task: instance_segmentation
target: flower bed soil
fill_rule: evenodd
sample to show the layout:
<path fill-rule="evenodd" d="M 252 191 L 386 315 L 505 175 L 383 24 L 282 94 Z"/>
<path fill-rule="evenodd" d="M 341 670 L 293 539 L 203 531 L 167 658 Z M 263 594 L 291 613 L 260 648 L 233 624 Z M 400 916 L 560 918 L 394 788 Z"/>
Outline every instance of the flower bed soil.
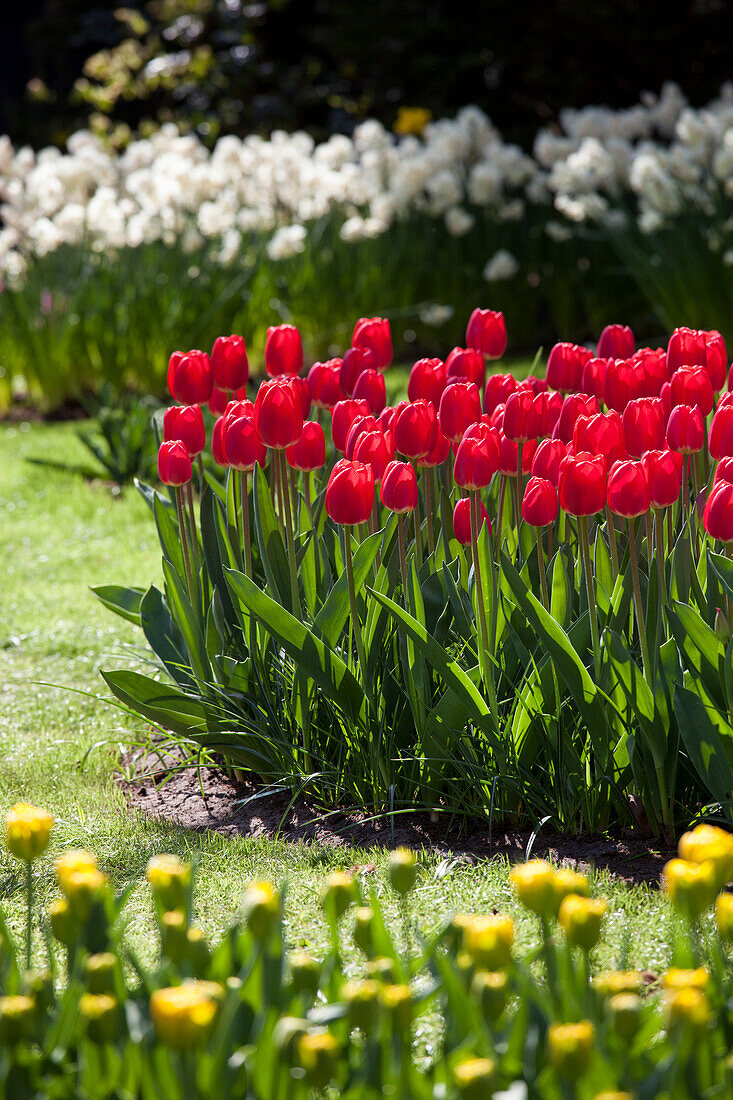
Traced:
<path fill-rule="evenodd" d="M 293 801 L 288 791 L 268 791 L 256 779 L 233 779 L 223 767 L 181 767 L 181 758 L 170 752 L 137 750 L 124 760 L 126 775 L 120 781 L 132 809 L 198 832 L 214 831 L 230 837 L 278 837 L 288 842 L 364 848 L 405 846 L 465 857 L 468 862 L 500 855 L 514 862 L 525 858 L 532 831 L 494 829 L 490 837 L 488 825 L 477 821 L 460 824 L 443 815 L 420 812 L 385 814 L 373 820 L 364 812 L 339 809 L 329 812 L 302 796 Z M 664 863 L 674 855 L 674 849 L 656 841 L 631 836 L 618 838 L 583 835 L 574 837 L 540 832 L 532 843 L 531 854 L 582 870 L 606 869 L 625 882 L 658 884 Z"/>

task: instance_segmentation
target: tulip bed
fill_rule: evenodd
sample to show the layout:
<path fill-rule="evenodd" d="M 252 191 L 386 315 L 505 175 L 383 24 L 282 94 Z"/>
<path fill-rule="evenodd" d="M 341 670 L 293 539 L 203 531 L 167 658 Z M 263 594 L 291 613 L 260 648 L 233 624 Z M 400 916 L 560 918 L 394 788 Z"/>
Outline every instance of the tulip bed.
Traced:
<path fill-rule="evenodd" d="M 307 792 L 325 806 L 351 805 L 376 814 L 426 808 L 434 812 L 571 831 L 634 828 L 669 837 L 701 811 L 730 818 L 733 808 L 733 400 L 724 342 L 718 333 L 676 329 L 665 349 L 637 348 L 628 327 L 608 326 L 594 350 L 562 343 L 551 349 L 545 377 L 484 373 L 507 349 L 503 315 L 475 309 L 462 348 L 412 367 L 406 401 L 386 407 L 384 372 L 393 358 L 389 325 L 381 318 L 361 319 L 343 359 L 313 365 L 304 378 L 302 344 L 294 326 L 271 328 L 264 352 L 270 378 L 247 400 L 247 353 L 242 337 L 219 337 L 211 353 L 173 353 L 168 382 L 176 404 L 163 417 L 158 469 L 167 491 L 139 486 L 154 515 L 163 552 L 164 591 L 103 586 L 95 591 L 106 605 L 142 627 L 162 675 L 110 670 L 104 677 L 118 699 L 162 729 L 218 754 L 267 783 Z M 207 401 L 217 415 L 205 463 Z"/>
<path fill-rule="evenodd" d="M 17 942 L 0 915 L 0 1086 L 5 1096 L 102 1100 L 308 1097 L 313 1095 L 472 1098 L 522 1096 L 539 1100 L 722 1097 L 730 1095 L 733 1075 L 730 999 L 733 994 L 733 895 L 719 889 L 733 873 L 732 834 L 705 824 L 684 835 L 665 872 L 666 889 L 678 913 L 668 966 L 660 975 L 628 969 L 623 957 L 615 970 L 598 971 L 595 960 L 607 907 L 584 875 L 536 860 L 515 866 L 510 876 L 516 896 L 537 921 L 537 946 L 522 959 L 514 949 L 514 923 L 506 914 L 457 913 L 430 936 L 415 926 L 410 896 L 421 871 L 413 853 L 401 848 L 390 856 L 387 879 L 403 913 L 398 932 L 388 929 L 381 883 L 371 889 L 343 872 L 325 879 L 322 904 L 331 946 L 325 958 L 286 949 L 283 910 L 286 888 L 253 881 L 245 891 L 240 911 L 216 943 L 208 942 L 196 922 L 192 866 L 173 855 L 153 856 L 146 870 L 155 905 L 160 950 L 150 965 L 141 964 L 124 930 L 125 893 L 117 896 L 89 850 L 70 849 L 55 860 L 58 895 L 43 916 L 36 913 L 32 897 L 33 863 L 47 848 L 54 822 L 50 812 L 20 803 L 5 817 L 5 845 L 27 872 L 27 923 Z M 37 919 L 45 935 L 44 966 L 30 970 L 31 938 Z M 359 951 L 358 972 L 346 975 L 342 956 L 353 940 Z M 700 921 L 714 905 L 717 932 L 701 941 Z"/>

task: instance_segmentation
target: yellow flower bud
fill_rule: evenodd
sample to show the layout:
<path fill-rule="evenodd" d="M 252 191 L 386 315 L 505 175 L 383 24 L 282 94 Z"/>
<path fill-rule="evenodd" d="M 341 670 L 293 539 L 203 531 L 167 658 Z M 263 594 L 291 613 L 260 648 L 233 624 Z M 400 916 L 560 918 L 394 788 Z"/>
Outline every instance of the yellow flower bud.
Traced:
<path fill-rule="evenodd" d="M 711 861 L 715 868 L 716 889 L 722 888 L 733 876 L 733 834 L 716 826 L 701 824 L 681 837 L 678 847 L 678 854 L 682 860 L 700 864 Z"/>
<path fill-rule="evenodd" d="M 548 1046 L 549 1060 L 560 1076 L 572 1080 L 577 1080 L 587 1071 L 592 1058 L 595 1041 L 595 1031 L 591 1021 L 585 1020 L 577 1023 L 550 1026 L 548 1030 Z"/>
<path fill-rule="evenodd" d="M 563 899 L 571 894 L 579 896 L 588 897 L 590 892 L 590 886 L 588 877 L 572 870 L 563 868 L 554 872 L 553 879 L 553 886 L 555 898 L 555 909 L 554 913 L 556 917 Z"/>
<path fill-rule="evenodd" d="M 391 886 L 399 895 L 406 896 L 414 886 L 417 876 L 418 868 L 415 853 L 405 848 L 399 848 L 389 856 L 388 873 Z"/>
<path fill-rule="evenodd" d="M 393 127 L 394 133 L 400 136 L 411 135 L 420 136 L 433 117 L 429 109 L 418 107 L 400 106 Z"/>
<path fill-rule="evenodd" d="M 666 864 L 664 870 L 664 881 L 665 889 L 674 904 L 688 919 L 693 920 L 700 916 L 714 900 L 716 886 L 716 871 L 714 863 L 708 859 L 702 863 L 694 863 L 679 859 L 673 859 Z"/>
<path fill-rule="evenodd" d="M 353 932 L 353 937 L 355 942 L 365 955 L 370 956 L 373 954 L 373 939 L 372 932 L 373 910 L 369 907 L 363 906 L 356 909 L 354 915 L 355 920 Z"/>
<path fill-rule="evenodd" d="M 729 893 L 722 893 L 717 897 L 715 910 L 717 928 L 721 939 L 727 942 L 733 942 L 733 894 Z"/>
<path fill-rule="evenodd" d="M 84 963 L 84 974 L 89 992 L 98 995 L 115 993 L 117 979 L 119 972 L 119 963 L 117 958 L 111 951 L 88 956 Z"/>
<path fill-rule="evenodd" d="M 555 872 L 551 865 L 543 860 L 532 860 L 513 869 L 509 877 L 519 899 L 527 908 L 541 916 L 546 917 L 552 916 L 555 909 L 555 890 L 554 886 Z"/>
<path fill-rule="evenodd" d="M 509 965 L 511 961 L 511 951 L 514 935 L 513 921 L 505 915 L 478 915 L 464 925 L 464 949 L 470 956 L 475 966 L 487 970 L 500 970 Z"/>
<path fill-rule="evenodd" d="M 354 902 L 354 885 L 353 878 L 349 875 L 339 872 L 330 875 L 326 878 L 322 894 L 322 902 L 324 910 L 329 918 L 338 920 Z"/>
<path fill-rule="evenodd" d="M 52 902 L 48 910 L 48 915 L 53 935 L 60 942 L 69 948 L 75 941 L 79 932 L 79 923 L 71 911 L 69 904 L 65 898 L 60 898 Z"/>
<path fill-rule="evenodd" d="M 623 1091 L 611 1091 L 606 1091 L 596 1094 L 593 1100 L 634 1100 L 633 1094 Z"/>
<path fill-rule="evenodd" d="M 79 921 L 84 922 L 89 919 L 93 904 L 101 898 L 108 882 L 106 875 L 97 869 L 73 872 L 66 877 L 64 890 L 72 913 Z"/>
<path fill-rule="evenodd" d="M 408 984 L 394 984 L 383 986 L 381 992 L 381 1000 L 384 1007 L 391 1017 L 394 1026 L 397 1031 L 405 1031 L 409 1028 L 412 1021 L 412 992 Z"/>
<path fill-rule="evenodd" d="M 36 1015 L 36 1004 L 34 999 L 27 995 L 0 996 L 0 1044 L 12 1045 L 30 1039 L 33 1035 L 35 1029 Z"/>
<path fill-rule="evenodd" d="M 54 821 L 53 815 L 44 809 L 35 807 L 25 803 L 18 803 L 8 813 L 5 820 L 5 839 L 7 848 L 16 858 L 26 861 L 32 861 L 43 853 L 48 846 Z"/>
<path fill-rule="evenodd" d="M 507 975 L 502 971 L 492 971 L 480 970 L 474 975 L 471 985 L 471 992 L 479 1004 L 484 1016 L 490 1023 L 494 1023 L 501 1015 L 506 1005 L 508 992 L 507 988 L 508 982 Z"/>
<path fill-rule="evenodd" d="M 254 882 L 248 886 L 243 899 L 243 912 L 248 929 L 257 940 L 263 941 L 268 938 L 278 920 L 280 913 L 280 901 L 274 886 L 269 882 Z"/>
<path fill-rule="evenodd" d="M 387 957 L 382 956 L 369 960 L 366 964 L 366 970 L 367 976 L 381 982 L 389 983 L 393 983 L 395 979 L 395 969 L 393 960 Z"/>
<path fill-rule="evenodd" d="M 601 996 L 607 997 L 622 993 L 638 993 L 644 988 L 644 980 L 640 971 L 634 970 L 630 971 L 605 971 L 592 979 L 592 985 Z"/>
<path fill-rule="evenodd" d="M 305 951 L 299 951 L 290 955 L 290 963 L 293 992 L 297 994 L 304 993 L 312 995 L 317 991 L 321 972 L 321 964 Z"/>
<path fill-rule="evenodd" d="M 336 1067 L 339 1051 L 339 1045 L 335 1037 L 328 1032 L 310 1032 L 300 1036 L 297 1042 L 298 1057 L 300 1065 L 304 1072 L 304 1078 L 306 1082 L 316 1089 L 324 1089 L 332 1079 Z"/>
<path fill-rule="evenodd" d="M 619 993 L 612 996 L 607 1003 L 607 1014 L 612 1027 L 621 1038 L 627 1043 L 631 1043 L 640 1026 L 642 1007 L 642 999 L 635 993 Z"/>
<path fill-rule="evenodd" d="M 188 981 L 179 986 L 160 989 L 153 992 L 150 1001 L 151 1016 L 158 1039 L 170 1046 L 183 1050 L 199 1044 L 207 1039 L 218 1010 L 218 1002 L 215 983 L 195 981 Z"/>
<path fill-rule="evenodd" d="M 569 943 L 586 951 L 591 950 L 597 943 L 600 937 L 602 922 L 608 907 L 606 902 L 573 895 L 568 895 L 563 901 L 559 909 L 558 919 L 565 932 Z"/>
<path fill-rule="evenodd" d="M 491 1095 L 497 1083 L 496 1063 L 491 1059 L 477 1057 L 464 1060 L 456 1064 L 453 1073 L 454 1084 L 459 1095 L 466 1100 L 482 1100 Z"/>
<path fill-rule="evenodd" d="M 55 865 L 57 881 L 63 893 L 67 894 L 68 881 L 73 874 L 86 871 L 96 870 L 98 866 L 96 856 L 84 849 L 71 849 L 58 858 Z"/>
<path fill-rule="evenodd" d="M 170 854 L 161 854 L 150 859 L 147 866 L 146 877 L 162 907 L 169 910 L 186 908 L 189 894 L 191 879 L 191 865 L 180 860 L 177 856 Z"/>
<path fill-rule="evenodd" d="M 668 991 L 665 997 L 670 1030 L 676 1027 L 683 1027 L 699 1038 L 704 1034 L 712 1018 L 712 1012 L 707 997 L 700 989 L 690 986 L 685 988 Z"/>
<path fill-rule="evenodd" d="M 687 969 L 671 968 L 663 975 L 662 980 L 665 989 L 673 991 L 692 988 L 705 992 L 709 986 L 710 975 L 707 969 L 703 967 L 695 969 Z"/>
<path fill-rule="evenodd" d="M 96 1043 L 114 1042 L 119 1036 L 122 1022 L 120 1007 L 115 997 L 105 993 L 99 994 L 85 993 L 80 997 L 79 1012 L 89 1038 Z"/>
<path fill-rule="evenodd" d="M 372 1027 L 377 1016 L 381 988 L 380 983 L 372 979 L 358 981 L 345 982 L 340 993 L 349 1008 L 349 1019 L 352 1027 L 357 1027 L 366 1033 Z"/>

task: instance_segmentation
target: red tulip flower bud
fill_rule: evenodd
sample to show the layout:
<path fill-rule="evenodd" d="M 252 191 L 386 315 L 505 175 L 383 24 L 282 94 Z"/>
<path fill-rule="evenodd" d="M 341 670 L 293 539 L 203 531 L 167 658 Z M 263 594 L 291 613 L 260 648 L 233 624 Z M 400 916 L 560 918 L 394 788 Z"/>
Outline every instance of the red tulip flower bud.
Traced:
<path fill-rule="evenodd" d="M 638 373 L 639 389 L 637 396 L 659 396 L 663 385 L 668 381 L 668 372 L 667 357 L 664 349 L 641 348 L 635 354 L 630 361 L 636 365 Z"/>
<path fill-rule="evenodd" d="M 733 392 L 733 365 L 732 363 L 728 375 L 728 385 L 727 387 L 729 392 Z"/>
<path fill-rule="evenodd" d="M 395 450 L 392 432 L 377 429 L 361 433 L 356 441 L 353 452 L 353 460 L 367 464 L 372 468 L 376 482 L 380 482 L 388 465 L 394 458 Z"/>
<path fill-rule="evenodd" d="M 190 457 L 200 454 L 204 449 L 206 442 L 206 436 L 202 411 L 199 405 L 190 406 L 173 406 L 165 410 L 163 424 L 165 441 L 178 440 L 184 443 Z"/>
<path fill-rule="evenodd" d="M 532 476 L 526 485 L 522 505 L 522 513 L 524 520 L 532 527 L 543 527 L 553 523 L 558 514 L 559 504 L 557 491 L 555 485 L 550 481 L 540 477 Z"/>
<path fill-rule="evenodd" d="M 345 457 L 352 460 L 354 456 L 354 449 L 359 438 L 362 434 L 376 430 L 378 427 L 378 421 L 370 414 L 366 416 L 356 416 L 347 432 L 346 442 L 344 452 Z"/>
<path fill-rule="evenodd" d="M 712 409 L 714 401 L 713 387 L 708 374 L 704 367 L 682 367 L 675 372 L 671 380 L 672 407 L 681 404 L 698 406 L 704 418 L 708 416 Z"/>
<path fill-rule="evenodd" d="M 215 461 L 219 466 L 226 467 L 229 465 L 224 447 L 223 436 L 224 418 L 220 417 L 215 421 L 212 433 L 212 453 Z"/>
<path fill-rule="evenodd" d="M 518 453 L 518 443 L 508 438 L 505 434 L 501 433 L 500 440 L 499 472 L 504 475 L 516 477 L 518 473 L 519 458 Z M 522 473 L 526 474 L 530 472 L 537 446 L 537 442 L 534 438 L 524 443 L 522 451 Z"/>
<path fill-rule="evenodd" d="M 635 352 L 635 340 L 632 330 L 628 325 L 610 324 L 603 329 L 597 345 L 597 356 L 608 358 L 629 358 Z"/>
<path fill-rule="evenodd" d="M 723 480 L 733 484 L 733 457 L 724 457 L 719 462 L 715 471 L 714 480 L 714 485 Z"/>
<path fill-rule="evenodd" d="M 459 486 L 472 490 L 482 489 L 489 485 L 499 465 L 500 446 L 495 430 L 488 429 L 479 439 L 466 434 L 459 444 L 454 463 L 454 479 Z"/>
<path fill-rule="evenodd" d="M 341 459 L 333 467 L 326 490 L 325 505 L 327 513 L 334 522 L 345 525 L 355 525 L 366 522 L 373 509 L 375 480 L 372 467 L 360 462 Z"/>
<path fill-rule="evenodd" d="M 710 330 L 705 333 L 707 360 L 706 368 L 710 377 L 715 392 L 719 392 L 725 386 L 727 367 L 727 353 L 724 337 L 716 330 Z"/>
<path fill-rule="evenodd" d="M 573 430 L 573 447 L 576 452 L 585 451 L 595 454 L 603 454 L 610 463 L 627 456 L 622 417 L 614 409 L 606 414 L 598 413 L 590 417 L 578 417 Z"/>
<path fill-rule="evenodd" d="M 567 446 L 559 439 L 545 439 L 539 444 L 532 460 L 531 471 L 533 478 L 549 481 L 556 489 L 558 484 L 560 464 L 567 452 Z"/>
<path fill-rule="evenodd" d="M 216 416 L 221 416 L 224 412 L 230 398 L 229 393 L 214 386 L 211 394 L 208 400 L 208 405 L 211 412 Z"/>
<path fill-rule="evenodd" d="M 359 377 L 365 370 L 376 369 L 377 360 L 374 355 L 369 349 L 352 347 L 346 350 L 341 363 L 340 376 L 340 386 L 343 394 L 349 397 L 353 396 L 356 383 Z"/>
<path fill-rule="evenodd" d="M 253 470 L 256 463 L 264 466 L 266 459 L 266 449 L 260 439 L 256 429 L 254 420 L 248 417 L 225 418 L 222 431 L 222 440 L 228 465 L 235 469 L 244 472 Z"/>
<path fill-rule="evenodd" d="M 579 417 L 591 418 L 598 413 L 598 404 L 595 397 L 579 393 L 566 395 L 559 416 L 553 432 L 554 437 L 560 439 L 567 444 L 573 440 L 575 424 Z"/>
<path fill-rule="evenodd" d="M 516 379 L 510 374 L 490 374 L 487 380 L 484 392 L 484 413 L 491 414 L 498 405 L 506 402 L 509 396 L 517 387 Z"/>
<path fill-rule="evenodd" d="M 560 465 L 558 488 L 560 506 L 568 513 L 575 516 L 587 516 L 595 514 L 603 509 L 606 502 L 606 490 L 607 468 L 605 456 L 601 455 L 594 456 L 587 452 L 580 452 L 573 455 L 568 454 Z"/>
<path fill-rule="evenodd" d="M 428 455 L 437 442 L 438 425 L 435 407 L 427 400 L 419 399 L 405 407 L 393 421 L 393 427 L 396 451 L 410 458 L 415 459 Z"/>
<path fill-rule="evenodd" d="M 242 400 L 233 400 L 228 403 L 224 411 L 224 418 L 230 420 L 236 419 L 242 417 L 254 418 L 254 412 L 255 408 L 254 403 L 247 399 Z"/>
<path fill-rule="evenodd" d="M 683 454 L 697 453 L 702 450 L 704 439 L 704 424 L 702 414 L 698 406 L 679 404 L 672 408 L 667 424 L 666 439 L 669 447 L 674 451 Z"/>
<path fill-rule="evenodd" d="M 426 455 L 421 457 L 416 460 L 418 466 L 422 468 L 430 468 L 438 466 L 445 462 L 451 449 L 451 444 L 438 427 L 436 442 L 432 450 Z"/>
<path fill-rule="evenodd" d="M 444 435 L 452 442 L 459 442 L 468 426 L 481 418 L 480 395 L 478 387 L 473 382 L 454 382 L 446 387 L 441 398 L 439 410 L 439 426 Z"/>
<path fill-rule="evenodd" d="M 632 460 L 623 460 L 613 464 L 608 476 L 607 493 L 608 504 L 613 514 L 629 518 L 644 514 L 650 508 L 650 491 L 645 468 L 642 463 Z"/>
<path fill-rule="evenodd" d="M 471 544 L 471 498 L 463 497 L 456 503 L 453 514 L 453 526 L 454 536 L 460 544 L 466 546 Z M 479 532 L 484 525 L 488 526 L 489 535 L 492 535 L 492 524 L 483 503 L 479 501 Z"/>
<path fill-rule="evenodd" d="M 592 357 L 592 353 L 587 349 L 581 346 L 566 342 L 561 342 L 554 345 L 549 354 L 546 375 L 548 386 L 563 393 L 577 392 L 580 388 L 584 366 Z"/>
<path fill-rule="evenodd" d="M 588 360 L 583 368 L 580 388 L 581 392 L 594 397 L 599 401 L 604 400 L 605 380 L 609 362 L 608 358 L 595 357 Z"/>
<path fill-rule="evenodd" d="M 637 392 L 638 384 L 635 371 L 635 363 L 630 360 L 610 360 L 607 366 L 604 383 L 604 390 L 603 399 L 608 408 L 622 414 L 629 401 L 638 396 Z"/>
<path fill-rule="evenodd" d="M 323 429 L 318 422 L 308 421 L 303 424 L 303 430 L 299 440 L 286 450 L 286 458 L 291 468 L 304 472 L 309 472 L 323 467 L 326 459 L 325 448 L 325 438 Z"/>
<path fill-rule="evenodd" d="M 368 403 L 364 400 L 345 399 L 336 403 L 332 409 L 332 438 L 334 446 L 337 450 L 343 453 L 345 449 L 347 436 L 350 428 L 356 417 L 371 415 Z"/>
<path fill-rule="evenodd" d="M 279 377 L 261 384 L 255 403 L 254 418 L 256 430 L 263 444 L 274 449 L 285 449 L 293 444 L 299 439 L 303 426 L 303 411 L 301 394 L 293 384 L 293 379 L 286 377 Z"/>
<path fill-rule="evenodd" d="M 649 490 L 651 508 L 665 508 L 671 506 L 679 498 L 682 484 L 683 466 L 683 459 L 681 454 L 674 450 L 650 450 L 643 455 L 641 461 L 646 473 Z"/>
<path fill-rule="evenodd" d="M 186 353 L 175 352 L 170 356 L 168 372 L 168 387 L 175 400 L 184 405 L 201 404 L 208 401 L 213 389 L 213 378 L 208 354 L 198 350 L 193 350 Z"/>
<path fill-rule="evenodd" d="M 311 401 L 316 408 L 331 408 L 344 396 L 340 383 L 340 374 L 342 366 L 342 360 L 337 358 L 324 362 L 315 362 L 308 372 L 307 379 Z"/>
<path fill-rule="evenodd" d="M 446 385 L 446 368 L 444 362 L 437 358 L 424 358 L 415 362 L 411 370 L 408 385 L 408 397 L 411 402 L 421 399 L 429 401 L 437 411 L 441 397 Z"/>
<path fill-rule="evenodd" d="M 668 367 L 671 374 L 681 367 L 690 366 L 705 366 L 707 362 L 707 351 L 704 332 L 685 327 L 681 327 L 674 330 L 669 340 L 667 349 Z"/>
<path fill-rule="evenodd" d="M 485 363 L 482 354 L 475 349 L 455 347 L 449 354 L 445 362 L 447 383 L 450 384 L 455 381 L 466 381 L 475 383 L 479 387 L 483 386 L 485 374 Z"/>
<path fill-rule="evenodd" d="M 379 414 L 386 405 L 386 388 L 384 374 L 372 368 L 368 368 L 359 375 L 354 386 L 353 395 L 354 399 L 362 399 L 366 400 L 375 416 Z"/>
<path fill-rule="evenodd" d="M 236 335 L 218 337 L 214 342 L 211 355 L 211 367 L 215 386 L 226 391 L 235 391 L 245 386 L 249 377 L 249 367 L 245 342 L 242 336 Z"/>
<path fill-rule="evenodd" d="M 418 492 L 416 475 L 411 463 L 394 460 L 389 463 L 384 472 L 381 483 L 381 501 L 392 512 L 402 514 L 415 509 L 418 503 Z"/>
<path fill-rule="evenodd" d="M 526 442 L 539 436 L 542 430 L 543 411 L 541 405 L 541 398 L 545 397 L 546 406 L 546 395 L 540 395 L 536 398 L 529 389 L 517 389 L 508 396 L 504 410 L 503 425 L 504 434 L 511 440 L 515 442 Z"/>
<path fill-rule="evenodd" d="M 180 486 L 190 482 L 192 475 L 192 462 L 185 445 L 179 440 L 172 440 L 161 443 L 158 454 L 158 473 L 161 481 L 168 486 Z"/>
<path fill-rule="evenodd" d="M 267 373 L 272 377 L 291 376 L 299 375 L 303 365 L 303 350 L 300 332 L 295 326 L 288 324 L 268 327 L 264 354 Z"/>
<path fill-rule="evenodd" d="M 499 359 L 504 355 L 507 345 L 507 335 L 504 317 L 502 312 L 475 308 L 469 319 L 466 331 L 466 343 L 468 347 L 478 350 L 482 355 L 489 359 Z"/>
<path fill-rule="evenodd" d="M 374 361 L 371 365 L 381 370 L 386 369 L 392 361 L 393 355 L 393 348 L 389 321 L 383 318 L 376 317 L 372 318 L 362 318 L 357 321 L 352 338 L 352 347 L 365 349 L 372 353 Z"/>
<path fill-rule="evenodd" d="M 631 457 L 640 458 L 645 451 L 655 449 L 664 449 L 666 441 L 665 435 L 666 427 L 662 399 L 646 397 L 630 401 L 623 413 L 623 425 L 626 448 Z"/>
<path fill-rule="evenodd" d="M 716 459 L 733 456 L 733 403 L 727 403 L 719 407 L 712 419 L 708 436 L 708 444 L 711 456 Z"/>
<path fill-rule="evenodd" d="M 706 501 L 703 516 L 703 523 L 706 531 L 713 538 L 726 543 L 733 543 L 733 483 L 725 481 L 718 481 L 713 487 Z"/>

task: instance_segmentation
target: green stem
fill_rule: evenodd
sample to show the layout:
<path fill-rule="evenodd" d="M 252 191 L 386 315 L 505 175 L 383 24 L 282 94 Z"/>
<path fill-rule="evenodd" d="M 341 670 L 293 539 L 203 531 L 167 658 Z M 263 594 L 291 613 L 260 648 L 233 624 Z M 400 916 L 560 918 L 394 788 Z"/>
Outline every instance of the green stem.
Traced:
<path fill-rule="evenodd" d="M 194 599 L 194 594 L 195 588 L 187 536 L 184 509 L 183 490 L 181 486 L 176 486 L 175 493 L 177 510 L 180 534 L 182 546 L 184 566 L 188 586 L 189 596 L 192 607 L 196 606 Z"/>
<path fill-rule="evenodd" d="M 543 602 L 545 609 L 549 612 L 550 608 L 550 604 L 542 543 L 542 528 L 535 528 L 538 561 L 539 575 Z"/>
<path fill-rule="evenodd" d="M 29 970 L 31 966 L 32 946 L 32 926 L 33 904 L 33 884 L 32 861 L 27 859 L 26 864 L 26 881 L 27 903 L 26 926 L 26 970 Z"/>
<path fill-rule="evenodd" d="M 350 606 L 358 659 L 360 664 L 362 675 L 362 683 L 369 694 L 365 681 L 366 669 L 366 660 L 361 630 L 361 626 L 358 618 L 351 546 L 351 530 L 345 526 L 344 531 L 344 543 Z"/>
<path fill-rule="evenodd" d="M 297 575 L 297 568 L 291 507 L 291 495 L 289 477 L 289 467 L 286 460 L 284 450 L 279 450 L 281 477 L 281 496 L 284 502 L 290 571 L 291 589 L 291 599 L 293 611 L 297 618 L 302 618 Z"/>
<path fill-rule="evenodd" d="M 628 518 L 630 562 L 632 575 L 633 596 L 634 600 L 636 621 L 641 647 L 644 675 L 651 688 L 649 655 L 642 611 L 642 603 L 638 564 L 638 558 L 636 544 L 636 525 L 634 517 Z"/>
<path fill-rule="evenodd" d="M 433 522 L 433 487 L 434 467 L 427 467 L 424 474 L 425 494 L 425 503 L 427 514 L 427 527 L 428 549 L 431 557 L 434 552 L 435 546 Z"/>
<path fill-rule="evenodd" d="M 609 539 L 609 543 L 614 583 L 616 582 L 619 572 L 619 566 L 617 544 L 613 515 L 608 504 L 606 504 L 605 509 Z"/>
<path fill-rule="evenodd" d="M 480 516 L 480 494 L 478 490 L 469 491 L 471 530 L 471 538 L 477 608 L 482 647 L 484 654 L 484 667 L 481 671 L 484 676 L 489 698 L 490 707 L 494 720 L 498 728 L 498 714 L 496 700 L 492 661 L 493 653 L 489 648 L 489 639 L 486 618 L 482 579 L 478 549 L 478 535 Z M 492 607 L 492 631 L 493 629 L 493 605 Z"/>
<path fill-rule="evenodd" d="M 189 480 L 186 487 L 187 493 L 188 512 L 190 519 L 190 535 L 192 552 L 197 574 L 199 573 L 200 567 L 200 563 L 198 534 L 195 516 L 193 492 L 192 488 L 192 484 Z"/>
<path fill-rule="evenodd" d="M 498 504 L 496 531 L 496 539 L 495 543 L 497 559 L 501 546 L 502 529 L 503 521 L 504 507 L 507 478 L 503 473 L 500 477 L 500 486 Z"/>
<path fill-rule="evenodd" d="M 594 671 L 596 684 L 600 678 L 601 659 L 597 610 L 592 572 L 588 530 L 588 516 L 579 516 L 578 523 L 579 539 L 581 546 L 586 584 L 594 662 Z"/>
<path fill-rule="evenodd" d="M 251 541 L 250 528 L 249 505 L 248 490 L 248 471 L 240 471 L 240 490 L 242 521 L 242 529 L 245 558 L 245 574 L 251 578 L 252 575 Z"/>
<path fill-rule="evenodd" d="M 657 560 L 657 564 L 659 588 L 659 606 L 660 626 L 662 621 L 663 611 L 666 604 L 666 599 L 664 569 L 664 530 L 663 513 L 661 509 L 656 509 L 654 518 L 655 526 L 655 556 Z"/>
<path fill-rule="evenodd" d="M 401 512 L 398 516 L 398 541 L 403 593 L 403 602 L 407 608 L 407 579 L 406 556 L 406 543 L 404 526 L 405 524 L 405 514 Z"/>

